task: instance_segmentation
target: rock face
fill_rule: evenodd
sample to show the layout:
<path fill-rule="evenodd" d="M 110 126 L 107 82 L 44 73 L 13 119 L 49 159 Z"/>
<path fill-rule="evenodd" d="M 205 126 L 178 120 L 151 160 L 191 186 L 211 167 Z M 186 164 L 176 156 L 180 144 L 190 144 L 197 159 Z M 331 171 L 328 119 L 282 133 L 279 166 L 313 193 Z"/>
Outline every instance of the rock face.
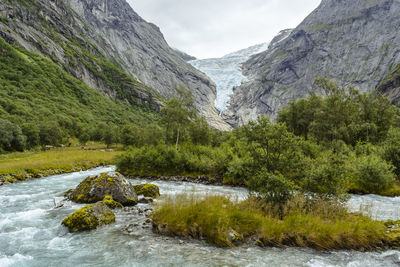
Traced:
<path fill-rule="evenodd" d="M 146 22 L 137 14 L 133 10 L 125 0 L 53 0 L 49 1 L 41 0 L 28 0 L 24 1 L 0 1 L 0 36 L 8 42 L 20 45 L 30 51 L 36 52 L 46 56 L 73 75 L 82 80 L 91 87 L 96 89 L 109 98 L 122 100 L 123 103 L 148 105 L 157 110 L 162 106 L 162 97 L 169 98 L 175 96 L 176 92 L 181 84 L 192 91 L 195 99 L 195 106 L 201 115 L 204 115 L 212 126 L 219 129 L 229 129 L 228 125 L 220 118 L 214 106 L 215 96 L 215 85 L 208 77 L 188 64 L 178 53 L 169 47 L 157 26 Z"/>
<path fill-rule="evenodd" d="M 399 64 L 391 71 L 389 73 L 381 83 L 378 87 L 378 92 L 389 98 L 392 102 L 394 104 L 399 104 L 400 102 L 400 64 Z"/>
<path fill-rule="evenodd" d="M 186 61 L 196 60 L 197 58 L 193 56 L 189 55 L 186 53 L 177 49 L 174 49 L 174 50 L 180 57 Z"/>
<path fill-rule="evenodd" d="M 26 49 L 47 57 L 74 76 L 82 80 L 89 86 L 97 90 L 108 98 L 122 100 L 125 104 L 135 105 L 140 104 L 151 106 L 155 111 L 159 109 L 161 102 L 156 92 L 133 78 L 122 69 L 121 64 L 112 49 L 103 38 L 99 35 L 78 15 L 63 1 L 59 0 L 46 1 L 42 0 L 30 0 L 26 1 L 0 1 L 0 36 L 10 43 L 18 45 Z"/>
<path fill-rule="evenodd" d="M 291 33 L 289 37 L 273 45 L 266 51 L 250 58 L 243 66 L 243 72 L 249 81 L 235 90 L 228 109 L 223 115 L 224 119 L 232 125 L 241 125 L 255 119 L 260 114 L 266 114 L 274 118 L 279 110 L 291 100 L 307 96 L 310 91 L 314 90 L 313 85 L 315 78 L 323 76 L 336 79 L 340 85 L 354 84 L 363 91 L 373 91 L 391 68 L 400 62 L 400 37 L 398 30 L 400 23 L 400 0 L 323 0 L 318 8 L 314 11 Z"/>
<path fill-rule="evenodd" d="M 120 174 L 116 172 L 112 172 L 108 173 L 103 173 L 99 175 L 95 176 L 90 176 L 80 183 L 74 191 L 69 194 L 69 199 L 75 202 L 80 203 L 94 203 L 103 200 L 107 195 L 111 196 L 113 200 L 120 203 L 124 206 L 129 206 L 136 205 L 138 202 L 137 194 L 132 186 L 129 181 Z"/>
<path fill-rule="evenodd" d="M 213 127 L 223 129 L 228 127 L 219 117 L 217 111 L 214 106 L 216 92 L 214 83 L 205 75 L 186 62 L 176 51 L 169 47 L 158 27 L 145 21 L 137 14 L 133 10 L 125 0 L 65 0 L 92 28 L 96 33 L 104 38 L 114 57 L 118 59 L 125 71 L 132 75 L 141 82 L 154 89 L 163 96 L 169 98 L 174 96 L 180 84 L 193 91 L 195 106 L 201 115 L 205 116 Z"/>
<path fill-rule="evenodd" d="M 96 203 L 92 205 L 88 205 L 76 211 L 72 214 L 63 220 L 62 224 L 69 228 L 69 232 L 76 232 L 96 229 L 97 227 L 115 222 L 115 216 L 113 212 L 109 209 L 105 203 L 101 201 Z"/>

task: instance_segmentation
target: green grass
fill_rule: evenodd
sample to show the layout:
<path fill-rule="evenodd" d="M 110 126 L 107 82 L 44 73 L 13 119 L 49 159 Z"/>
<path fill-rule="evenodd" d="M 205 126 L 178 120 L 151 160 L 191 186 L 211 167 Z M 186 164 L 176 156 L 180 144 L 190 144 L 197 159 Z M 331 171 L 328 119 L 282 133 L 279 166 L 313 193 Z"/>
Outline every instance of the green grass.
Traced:
<path fill-rule="evenodd" d="M 311 203 L 303 198 L 299 197 L 280 208 L 266 205 L 253 197 L 241 202 L 229 200 L 221 196 L 214 196 L 198 197 L 194 195 L 181 195 L 177 197 L 165 199 L 158 204 L 152 218 L 161 234 L 189 238 L 204 239 L 209 243 L 222 247 L 233 247 L 239 241 L 257 240 L 257 244 L 261 246 L 286 246 L 309 247 L 321 250 L 334 249 L 376 249 L 386 238 L 386 227 L 383 222 L 378 222 L 359 214 L 351 214 L 339 203 L 320 200 Z"/>
<path fill-rule="evenodd" d="M 118 150 L 110 152 L 105 152 L 106 148 L 104 145 L 96 144 L 87 147 L 95 150 L 84 150 L 80 147 L 66 148 L 58 148 L 53 150 L 36 152 L 11 153 L 0 156 L 0 183 L 5 180 L 9 182 L 14 182 L 26 179 L 26 175 L 34 176 L 33 178 L 60 173 L 72 172 L 81 169 L 86 169 L 101 165 L 110 164 L 115 156 L 116 156 L 123 152 Z"/>

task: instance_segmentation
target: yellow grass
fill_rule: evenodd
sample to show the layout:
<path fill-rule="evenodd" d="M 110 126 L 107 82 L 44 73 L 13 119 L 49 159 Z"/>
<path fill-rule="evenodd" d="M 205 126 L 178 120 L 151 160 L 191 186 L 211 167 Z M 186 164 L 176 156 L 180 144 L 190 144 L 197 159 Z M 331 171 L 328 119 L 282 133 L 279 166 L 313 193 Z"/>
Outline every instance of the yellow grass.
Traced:
<path fill-rule="evenodd" d="M 52 150 L 36 152 L 13 153 L 0 156 L 0 175 L 17 174 L 23 172 L 28 172 L 53 169 L 66 170 L 76 167 L 89 167 L 104 164 L 110 164 L 113 158 L 121 153 L 121 151 L 104 152 L 100 150 L 107 150 L 104 146 L 97 144 L 93 144 L 92 146 L 86 146 L 97 150 L 84 150 L 80 147 L 64 148 L 57 148 Z"/>
<path fill-rule="evenodd" d="M 240 202 L 232 201 L 220 196 L 197 197 L 193 195 L 184 195 L 165 199 L 158 204 L 153 215 L 153 221 L 157 226 L 155 230 L 162 234 L 189 238 L 204 239 L 209 243 L 224 247 L 230 247 L 242 242 L 255 242 L 260 246 L 286 246 L 309 247 L 322 250 L 333 249 L 378 249 L 387 238 L 384 222 L 378 222 L 362 215 L 348 213 L 344 207 L 335 203 L 321 200 L 310 203 L 305 202 L 303 198 L 294 199 L 282 209 L 277 210 L 253 198 Z"/>

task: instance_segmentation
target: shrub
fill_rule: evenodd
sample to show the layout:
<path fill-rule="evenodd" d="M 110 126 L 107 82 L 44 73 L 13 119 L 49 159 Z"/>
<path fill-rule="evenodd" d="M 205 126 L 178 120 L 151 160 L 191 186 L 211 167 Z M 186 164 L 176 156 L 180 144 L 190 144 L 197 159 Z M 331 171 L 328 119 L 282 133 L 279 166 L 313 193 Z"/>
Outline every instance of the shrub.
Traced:
<path fill-rule="evenodd" d="M 281 173 L 277 172 L 273 173 L 269 172 L 265 169 L 262 169 L 257 175 L 250 178 L 247 182 L 249 189 L 258 193 L 268 202 L 283 204 L 289 200 L 295 195 L 296 191 L 299 187 L 295 183 L 284 177 Z"/>
<path fill-rule="evenodd" d="M 387 137 L 384 143 L 383 144 L 383 155 L 384 159 L 393 164 L 394 168 L 394 172 L 399 178 L 400 174 L 400 129 L 398 128 L 391 128 L 388 133 Z"/>
<path fill-rule="evenodd" d="M 2 119 L 0 119 L 0 150 L 9 151 L 23 151 L 25 143 L 26 138 L 22 133 L 20 127 L 14 124 L 9 121 Z"/>
<path fill-rule="evenodd" d="M 394 185 L 395 178 L 392 172 L 393 166 L 389 164 L 379 157 L 373 154 L 368 156 L 363 156 L 358 159 L 358 163 L 355 168 L 354 175 L 355 183 L 357 188 L 365 193 L 379 193 L 390 188 Z"/>

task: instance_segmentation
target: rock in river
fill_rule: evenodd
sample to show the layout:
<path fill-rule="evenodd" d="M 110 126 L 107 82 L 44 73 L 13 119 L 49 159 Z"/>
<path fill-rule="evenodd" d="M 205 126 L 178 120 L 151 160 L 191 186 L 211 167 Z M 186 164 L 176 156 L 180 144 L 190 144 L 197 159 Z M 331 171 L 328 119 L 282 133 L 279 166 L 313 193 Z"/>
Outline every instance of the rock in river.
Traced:
<path fill-rule="evenodd" d="M 137 195 L 142 195 L 145 197 L 156 198 L 160 196 L 159 186 L 152 184 L 142 184 L 140 185 L 134 185 L 133 187 L 136 192 Z"/>
<path fill-rule="evenodd" d="M 70 193 L 69 198 L 71 200 L 78 203 L 94 203 L 103 200 L 107 195 L 111 195 L 112 199 L 120 203 L 125 206 L 132 206 L 138 204 L 138 198 L 136 193 L 134 189 L 128 180 L 124 176 L 117 172 L 112 172 L 108 173 L 103 173 L 96 176 L 90 176 L 80 183 L 74 191 Z"/>
<path fill-rule="evenodd" d="M 113 212 L 107 206 L 104 202 L 101 201 L 94 204 L 86 206 L 76 211 L 72 214 L 63 220 L 62 224 L 69 228 L 69 232 L 76 232 L 96 229 L 97 227 L 115 222 L 115 216 Z"/>

